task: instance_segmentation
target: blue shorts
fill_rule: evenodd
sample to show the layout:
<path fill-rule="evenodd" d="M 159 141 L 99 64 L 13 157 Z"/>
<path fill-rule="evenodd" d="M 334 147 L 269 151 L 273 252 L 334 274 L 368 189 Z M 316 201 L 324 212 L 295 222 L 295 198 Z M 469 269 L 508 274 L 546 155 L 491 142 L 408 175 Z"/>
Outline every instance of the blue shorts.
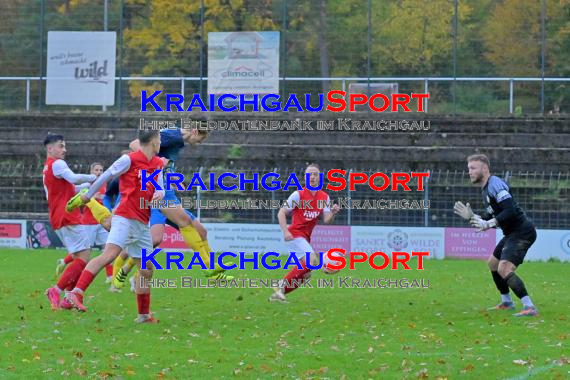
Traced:
<path fill-rule="evenodd" d="M 166 218 L 166 216 L 162 213 L 160 209 L 151 208 L 151 212 L 150 221 L 150 226 L 158 224 L 168 224 L 176 228 L 178 227 Z M 180 202 L 176 195 L 174 191 L 166 191 L 163 199 L 170 202 L 172 204 L 180 204 Z M 195 215 L 189 211 L 185 209 L 186 214 L 189 216 L 192 221 L 196 219 Z"/>

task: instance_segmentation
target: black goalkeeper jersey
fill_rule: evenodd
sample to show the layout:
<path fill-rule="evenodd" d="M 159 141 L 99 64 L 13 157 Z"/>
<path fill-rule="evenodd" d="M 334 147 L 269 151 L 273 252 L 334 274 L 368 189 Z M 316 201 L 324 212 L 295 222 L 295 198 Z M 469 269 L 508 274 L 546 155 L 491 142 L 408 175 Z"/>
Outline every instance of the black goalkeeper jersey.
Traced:
<path fill-rule="evenodd" d="M 535 228 L 532 222 L 526 215 L 520 206 L 514 200 L 510 193 L 508 185 L 502 180 L 495 176 L 491 176 L 482 190 L 483 202 L 486 210 L 486 214 L 482 215 L 482 219 L 489 220 L 495 217 L 499 227 L 503 230 L 504 236 L 517 231 L 524 231 Z"/>

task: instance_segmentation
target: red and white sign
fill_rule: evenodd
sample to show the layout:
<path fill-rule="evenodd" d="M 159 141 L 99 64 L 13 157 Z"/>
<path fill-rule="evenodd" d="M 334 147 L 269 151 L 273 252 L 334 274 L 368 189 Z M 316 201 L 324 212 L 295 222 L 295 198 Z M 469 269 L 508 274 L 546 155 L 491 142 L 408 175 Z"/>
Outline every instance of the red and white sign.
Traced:
<path fill-rule="evenodd" d="M 0 247 L 15 248 L 26 248 L 26 220 L 0 220 Z"/>

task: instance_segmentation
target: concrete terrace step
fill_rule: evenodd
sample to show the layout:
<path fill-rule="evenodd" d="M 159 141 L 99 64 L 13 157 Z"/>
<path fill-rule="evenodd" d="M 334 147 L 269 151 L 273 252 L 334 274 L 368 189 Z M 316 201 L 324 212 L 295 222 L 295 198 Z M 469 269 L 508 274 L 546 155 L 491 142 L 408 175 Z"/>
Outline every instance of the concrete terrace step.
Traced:
<path fill-rule="evenodd" d="M 207 141 L 210 143 L 248 145 L 293 145 L 297 144 L 318 145 L 369 145 L 392 146 L 424 146 L 428 147 L 445 146 L 449 147 L 464 146 L 501 147 L 518 147 L 523 148 L 536 146 L 538 137 L 542 147 L 563 148 L 570 146 L 568 139 L 570 135 L 557 133 L 540 135 L 525 133 L 475 133 L 443 132 L 439 133 L 421 132 L 345 132 L 321 131 L 320 133 L 300 131 L 293 132 L 283 131 L 216 131 L 211 134 Z M 72 128 L 57 129 L 58 133 L 63 134 L 68 142 L 75 140 L 91 144 L 122 143 L 126 148 L 130 141 L 136 138 L 136 131 L 123 129 L 111 129 L 105 128 L 88 130 Z M 19 128 L 14 130 L 0 129 L 0 140 L 13 142 L 26 141 L 32 144 L 41 144 L 45 136 L 39 136 L 31 130 Z"/>

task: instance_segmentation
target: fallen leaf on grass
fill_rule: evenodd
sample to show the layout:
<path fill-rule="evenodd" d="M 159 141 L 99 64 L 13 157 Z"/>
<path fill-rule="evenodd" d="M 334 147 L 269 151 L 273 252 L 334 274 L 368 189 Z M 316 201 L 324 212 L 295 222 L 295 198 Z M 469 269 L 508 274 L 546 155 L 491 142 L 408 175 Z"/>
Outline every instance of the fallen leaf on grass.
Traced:
<path fill-rule="evenodd" d="M 416 375 L 417 378 L 421 379 L 425 379 L 429 378 L 428 371 L 428 369 L 427 368 L 423 368 L 423 369 L 419 371 Z"/>

